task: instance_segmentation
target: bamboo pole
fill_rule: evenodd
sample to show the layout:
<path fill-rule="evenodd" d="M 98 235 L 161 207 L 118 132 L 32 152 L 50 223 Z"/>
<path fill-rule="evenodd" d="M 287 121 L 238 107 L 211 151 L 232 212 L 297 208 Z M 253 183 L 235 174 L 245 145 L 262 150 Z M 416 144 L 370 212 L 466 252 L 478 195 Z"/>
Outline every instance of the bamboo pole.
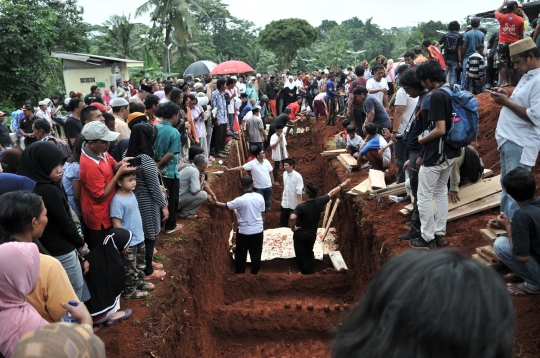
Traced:
<path fill-rule="evenodd" d="M 242 138 L 242 134 L 240 131 L 239 135 L 238 140 L 240 147 L 240 152 L 242 153 L 241 158 L 243 163 L 244 162 L 245 164 L 246 159 L 244 155 L 244 146 Z"/>
<path fill-rule="evenodd" d="M 325 228 L 326 226 L 327 219 L 328 217 L 329 212 L 330 214 L 330 210 L 332 203 L 332 199 L 330 199 L 326 206 L 325 214 L 324 217 L 323 222 L 323 226 L 321 227 Z"/>
<path fill-rule="evenodd" d="M 243 131 L 243 137 L 242 137 L 244 142 L 245 154 L 246 162 L 249 157 L 251 153 L 250 154 L 250 149 L 249 144 L 245 135 Z"/>
<path fill-rule="evenodd" d="M 239 166 L 242 166 L 242 162 L 241 160 L 239 148 L 238 144 L 237 142 L 235 146 L 236 148 L 237 154 L 238 156 Z M 242 179 L 243 176 L 242 171 L 241 169 L 239 172 L 240 179 Z"/>
<path fill-rule="evenodd" d="M 339 197 L 336 201 L 331 213 L 330 218 L 329 216 L 328 222 L 322 239 L 323 242 L 328 232 L 333 219 L 335 213 L 337 209 L 337 208 L 340 201 Z"/>

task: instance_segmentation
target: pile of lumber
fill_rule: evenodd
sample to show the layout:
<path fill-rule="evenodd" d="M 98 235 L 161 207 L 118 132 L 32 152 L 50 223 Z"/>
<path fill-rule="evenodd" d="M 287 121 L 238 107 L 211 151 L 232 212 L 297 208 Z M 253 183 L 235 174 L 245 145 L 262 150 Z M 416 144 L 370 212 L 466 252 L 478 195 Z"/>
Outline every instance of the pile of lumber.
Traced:
<path fill-rule="evenodd" d="M 481 234 L 490 244 L 485 246 L 476 248 L 476 254 L 472 255 L 473 259 L 487 266 L 492 267 L 496 269 L 500 269 L 506 267 L 501 261 L 494 251 L 493 247 L 493 243 L 498 236 L 505 235 L 507 234 L 506 231 L 497 229 L 489 228 L 479 230 Z"/>
<path fill-rule="evenodd" d="M 357 159 L 352 156 L 352 155 L 348 153 L 344 153 L 337 156 L 338 161 L 347 168 L 351 167 L 351 169 L 355 169 L 359 168 L 358 164 L 357 163 Z"/>
<path fill-rule="evenodd" d="M 321 154 L 323 157 L 332 158 L 337 158 L 339 155 L 348 153 L 347 152 L 346 149 L 337 149 L 333 150 L 328 150 L 321 153 Z"/>
<path fill-rule="evenodd" d="M 368 178 L 356 186 L 351 189 L 348 193 L 353 195 L 364 194 L 375 194 L 376 196 L 389 195 L 400 195 L 396 193 L 401 193 L 405 192 L 405 184 L 400 184 L 389 187 L 386 186 L 384 172 L 378 170 L 370 169 Z"/>
<path fill-rule="evenodd" d="M 500 200 L 502 188 L 500 184 L 500 176 L 490 178 L 481 180 L 481 181 L 461 187 L 459 193 L 460 200 L 456 203 L 449 203 L 448 208 L 448 221 L 452 221 L 489 209 L 497 207 L 500 205 Z M 402 209 L 400 213 L 405 216 L 412 214 L 413 209 L 413 205 L 409 204 Z M 433 203 L 435 209 L 435 200 Z"/>

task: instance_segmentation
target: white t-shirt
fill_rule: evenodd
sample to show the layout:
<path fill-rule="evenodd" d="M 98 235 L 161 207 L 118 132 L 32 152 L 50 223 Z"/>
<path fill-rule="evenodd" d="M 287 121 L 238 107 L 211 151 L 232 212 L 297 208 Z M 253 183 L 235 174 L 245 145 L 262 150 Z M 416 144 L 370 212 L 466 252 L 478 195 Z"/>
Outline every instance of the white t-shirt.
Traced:
<path fill-rule="evenodd" d="M 227 208 L 231 210 L 236 209 L 237 211 L 238 227 L 238 232 L 245 235 L 251 235 L 263 232 L 263 223 L 262 214 L 265 210 L 265 203 L 262 195 L 254 192 L 246 192 L 241 196 L 227 203 Z"/>
<path fill-rule="evenodd" d="M 296 94 L 298 95 L 302 93 L 304 93 L 300 91 L 300 88 L 304 88 L 304 86 L 302 80 L 298 78 L 294 83 L 294 84 L 297 88 L 297 90 Z"/>
<path fill-rule="evenodd" d="M 232 88 L 231 90 L 225 90 L 228 92 L 230 96 L 230 102 L 228 106 L 227 107 L 227 111 L 230 115 L 231 114 L 235 112 L 235 106 L 236 98 L 238 97 L 238 93 L 236 88 Z"/>
<path fill-rule="evenodd" d="M 395 103 L 396 106 L 400 105 L 405 107 L 402 117 L 401 123 L 398 129 L 398 134 L 403 134 L 406 129 L 411 121 L 411 117 L 413 114 L 416 107 L 418 101 L 418 97 L 414 98 L 410 97 L 402 87 L 397 91 Z"/>
<path fill-rule="evenodd" d="M 347 135 L 347 146 L 353 146 L 358 148 L 358 147 L 364 143 L 364 141 L 360 135 L 356 134 L 352 139 L 350 135 Z"/>
<path fill-rule="evenodd" d="M 283 133 L 283 138 L 281 142 L 274 148 L 272 150 L 272 159 L 275 161 L 280 161 L 288 158 L 288 154 L 286 146 L 287 146 L 285 135 Z M 277 134 L 273 134 L 270 140 L 270 146 L 272 146 L 277 142 L 279 138 Z"/>
<path fill-rule="evenodd" d="M 374 78 L 370 78 L 367 82 L 366 87 L 368 90 L 373 89 L 377 89 L 384 88 L 389 89 L 387 82 L 385 78 L 382 78 L 380 82 L 377 82 Z M 378 92 L 373 94 L 369 94 L 369 96 L 373 96 L 378 99 L 381 103 L 383 103 L 384 93 L 382 92 Z"/>
<path fill-rule="evenodd" d="M 258 189 L 263 189 L 267 188 L 272 187 L 272 183 L 271 178 L 269 173 L 273 171 L 273 167 L 267 159 L 264 159 L 262 164 L 256 159 L 243 164 L 243 168 L 246 170 L 251 171 L 252 177 L 254 181 L 254 187 Z"/>
<path fill-rule="evenodd" d="M 239 93 L 245 93 L 246 89 L 246 84 L 242 82 L 243 83 L 237 82 L 236 87 L 237 88 Z"/>
<path fill-rule="evenodd" d="M 295 209 L 298 204 L 298 195 L 301 195 L 304 185 L 302 176 L 296 171 L 294 170 L 289 174 L 286 170 L 283 174 L 283 182 L 284 186 L 283 191 L 283 195 L 281 204 L 282 208 Z"/>

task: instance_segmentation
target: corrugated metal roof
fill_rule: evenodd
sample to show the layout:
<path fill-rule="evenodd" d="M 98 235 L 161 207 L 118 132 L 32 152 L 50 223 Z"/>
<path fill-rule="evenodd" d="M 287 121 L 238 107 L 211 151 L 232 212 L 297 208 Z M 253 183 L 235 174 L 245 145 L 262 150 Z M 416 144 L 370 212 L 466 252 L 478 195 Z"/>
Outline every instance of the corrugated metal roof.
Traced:
<path fill-rule="evenodd" d="M 69 60 L 85 62 L 92 64 L 98 65 L 109 62 L 119 62 L 123 63 L 140 64 L 141 66 L 145 63 L 142 61 L 133 60 L 110 57 L 94 55 L 77 53 L 57 52 L 52 52 L 51 56 L 55 58 L 65 59 Z"/>

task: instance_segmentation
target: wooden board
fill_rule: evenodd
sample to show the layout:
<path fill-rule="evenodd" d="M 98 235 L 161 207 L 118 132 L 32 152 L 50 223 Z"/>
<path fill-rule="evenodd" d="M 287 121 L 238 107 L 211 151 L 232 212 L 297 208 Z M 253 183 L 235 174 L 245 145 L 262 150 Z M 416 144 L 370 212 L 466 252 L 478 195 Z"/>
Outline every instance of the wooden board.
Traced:
<path fill-rule="evenodd" d="M 340 251 L 329 251 L 329 256 L 335 269 L 339 271 L 340 270 L 342 269 L 347 270 L 348 268 L 344 261 Z"/>
<path fill-rule="evenodd" d="M 455 220 L 477 213 L 500 206 L 501 193 L 497 193 L 481 199 L 475 202 L 465 205 L 464 205 L 449 212 L 448 215 L 447 221 L 451 221 Z"/>
<path fill-rule="evenodd" d="M 481 229 L 480 232 L 485 239 L 489 242 L 492 243 L 496 240 L 497 236 L 490 230 L 486 228 L 487 229 Z"/>
<path fill-rule="evenodd" d="M 358 168 L 357 159 L 352 156 L 352 155 L 348 153 L 345 153 L 341 154 L 337 157 L 340 162 L 347 167 L 350 166 L 353 168 Z"/>
<path fill-rule="evenodd" d="M 403 216 L 408 216 L 412 214 L 412 211 L 410 211 L 406 209 L 401 209 L 400 212 Z"/>
<path fill-rule="evenodd" d="M 477 200 L 502 191 L 502 188 L 500 184 L 500 175 L 491 178 L 485 179 L 471 185 L 461 188 L 459 192 L 460 201 L 454 204 L 454 203 L 449 202 L 448 209 L 450 211 L 462 206 L 473 202 Z M 414 205 L 410 204 L 406 206 L 405 205 L 405 209 L 412 211 L 413 206 Z"/>
<path fill-rule="evenodd" d="M 370 169 L 369 172 L 369 178 L 371 181 L 371 185 L 372 189 L 381 189 L 386 188 L 385 177 L 384 172 L 378 170 Z"/>
<path fill-rule="evenodd" d="M 371 190 L 371 182 L 369 178 L 368 178 L 356 186 L 351 189 L 352 191 L 364 194 Z"/>
<path fill-rule="evenodd" d="M 380 196 L 393 195 L 401 195 L 405 193 L 406 193 L 405 183 L 400 183 L 400 184 L 389 186 L 385 188 L 376 190 L 372 190 L 369 194 L 376 197 Z"/>
<path fill-rule="evenodd" d="M 481 252 L 485 255 L 489 256 L 492 260 L 494 260 L 498 262 L 501 261 L 497 254 L 494 251 L 494 249 L 492 245 L 487 245 L 483 247 L 480 247 Z"/>
<path fill-rule="evenodd" d="M 477 247 L 475 250 L 477 254 L 485 260 L 491 263 L 498 263 L 501 261 L 498 259 L 496 259 L 489 255 L 484 252 L 481 247 Z"/>
<path fill-rule="evenodd" d="M 508 235 L 506 230 L 496 229 L 489 227 L 488 230 L 489 230 L 497 237 L 502 236 L 506 236 Z"/>
<path fill-rule="evenodd" d="M 340 155 L 341 154 L 347 153 L 346 149 L 337 149 L 335 150 L 331 150 L 325 151 L 321 153 L 322 156 L 330 158 L 334 158 Z"/>

